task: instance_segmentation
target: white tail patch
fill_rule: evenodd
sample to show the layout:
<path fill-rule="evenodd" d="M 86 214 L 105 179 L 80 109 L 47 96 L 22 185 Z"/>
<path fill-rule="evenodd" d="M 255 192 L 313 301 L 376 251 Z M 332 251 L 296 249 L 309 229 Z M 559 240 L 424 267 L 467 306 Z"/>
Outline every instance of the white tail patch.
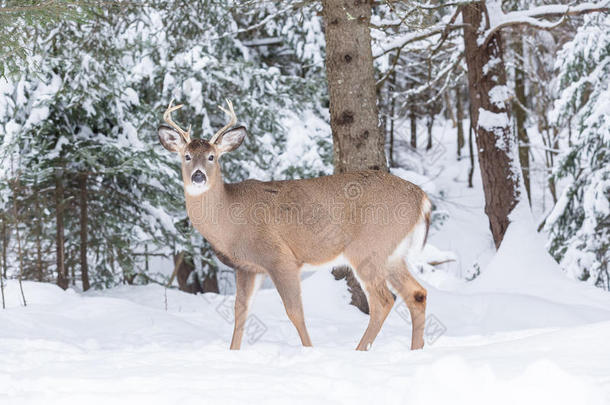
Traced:
<path fill-rule="evenodd" d="M 398 245 L 389 257 L 387 261 L 392 262 L 402 260 L 406 257 L 410 258 L 419 254 L 423 249 L 427 237 L 429 222 L 429 217 L 432 207 L 430 200 L 425 196 L 423 201 L 419 220 L 413 228 Z"/>

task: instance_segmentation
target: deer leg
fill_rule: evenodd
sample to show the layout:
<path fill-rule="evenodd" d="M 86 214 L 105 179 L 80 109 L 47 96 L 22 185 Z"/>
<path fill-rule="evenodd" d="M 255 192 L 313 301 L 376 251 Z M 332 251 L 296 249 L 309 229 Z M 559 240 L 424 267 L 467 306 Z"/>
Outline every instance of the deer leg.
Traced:
<path fill-rule="evenodd" d="M 391 272 L 388 280 L 401 296 L 408 308 L 411 316 L 412 324 L 412 337 L 411 350 L 420 349 L 424 347 L 424 335 L 426 303 L 427 292 L 410 273 L 405 263 L 401 261 L 401 263 L 394 267 Z"/>
<path fill-rule="evenodd" d="M 369 306 L 369 311 L 370 317 L 368 326 L 357 347 L 356 350 L 365 351 L 370 348 L 378 334 L 384 322 L 392 308 L 394 303 L 394 298 L 387 286 L 383 283 L 372 283 L 366 284 L 362 287 L 366 289 Z"/>
<path fill-rule="evenodd" d="M 311 347 L 312 345 L 305 323 L 302 303 L 300 281 L 300 273 L 296 267 L 292 269 L 285 268 L 281 271 L 269 274 L 276 287 L 284 304 L 287 315 L 297 330 L 303 346 Z"/>
<path fill-rule="evenodd" d="M 241 346 L 245 325 L 247 319 L 250 301 L 256 289 L 256 284 L 257 278 L 262 279 L 263 275 L 264 274 L 235 269 L 236 279 L 235 315 L 234 317 L 235 322 L 232 340 L 230 347 L 231 350 L 239 350 Z"/>

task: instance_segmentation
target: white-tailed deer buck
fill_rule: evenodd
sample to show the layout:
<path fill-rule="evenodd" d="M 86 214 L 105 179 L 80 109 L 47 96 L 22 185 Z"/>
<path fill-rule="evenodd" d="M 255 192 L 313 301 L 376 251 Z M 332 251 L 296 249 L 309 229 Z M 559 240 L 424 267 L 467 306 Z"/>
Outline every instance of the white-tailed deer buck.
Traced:
<path fill-rule="evenodd" d="M 417 186 L 385 172 L 375 171 L 354 172 L 309 179 L 265 182 L 253 180 L 232 184 L 223 183 L 219 159 L 222 155 L 237 148 L 247 135 L 244 127 L 233 128 L 237 121 L 232 105 L 227 99 L 228 109 L 220 108 L 231 117 L 229 122 L 209 140 L 190 138 L 190 129 L 185 131 L 172 121 L 171 113 L 183 106 L 171 103 L 163 116 L 166 123 L 159 127 L 158 134 L 163 147 L 181 156 L 187 213 L 195 228 L 207 239 L 222 262 L 236 270 L 235 325 L 230 349 L 240 348 L 249 306 L 256 289 L 264 275 L 269 275 L 281 296 L 288 316 L 296 328 L 304 346 L 312 346 L 305 324 L 300 289 L 300 273 L 303 266 L 344 263 L 351 267 L 367 295 L 370 311 L 369 324 L 356 350 L 366 350 L 371 346 L 394 303 L 393 289 L 407 304 L 412 320 L 412 349 L 422 348 L 425 319 L 426 291 L 411 275 L 404 260 L 408 253 L 422 248 L 427 236 L 431 205 L 425 193 Z"/>

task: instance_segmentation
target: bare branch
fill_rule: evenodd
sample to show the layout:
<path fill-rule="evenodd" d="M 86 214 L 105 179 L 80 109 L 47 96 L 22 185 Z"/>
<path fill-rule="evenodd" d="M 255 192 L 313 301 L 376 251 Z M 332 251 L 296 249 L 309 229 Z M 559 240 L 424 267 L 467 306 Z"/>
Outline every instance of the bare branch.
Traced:
<path fill-rule="evenodd" d="M 387 48 L 379 45 L 377 47 L 373 52 L 374 59 L 378 58 L 398 49 L 402 49 L 409 44 L 426 39 L 432 36 L 459 29 L 462 29 L 468 25 L 464 24 L 448 24 L 442 23 L 425 29 L 420 32 L 411 33 L 411 32 L 404 36 L 393 41 Z"/>

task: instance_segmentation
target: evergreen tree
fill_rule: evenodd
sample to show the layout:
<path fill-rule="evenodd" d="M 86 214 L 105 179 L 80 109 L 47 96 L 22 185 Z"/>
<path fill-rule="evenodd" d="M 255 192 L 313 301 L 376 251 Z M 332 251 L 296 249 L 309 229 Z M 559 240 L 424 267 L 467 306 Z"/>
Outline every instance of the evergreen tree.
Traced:
<path fill-rule="evenodd" d="M 265 179 L 318 175 L 330 171 L 330 149 L 328 127 L 320 110 L 325 101 L 323 79 L 314 63 L 318 53 L 311 50 L 322 36 L 319 24 L 298 25 L 303 12 L 310 17 L 315 10 L 305 9 L 288 13 L 253 6 L 253 10 L 268 16 L 269 28 L 236 18 L 239 5 L 222 1 L 168 2 L 164 1 L 95 9 L 84 20 L 67 20 L 52 26 L 41 21 L 32 28 L 41 33 L 36 37 L 35 52 L 17 78 L 0 78 L 0 133 L 2 168 L 0 187 L 3 215 L 24 230 L 26 256 L 37 259 L 27 263 L 29 277 L 37 278 L 37 266 L 42 262 L 44 280 L 56 279 L 65 287 L 63 279 L 84 279 L 87 272 L 94 287 L 112 286 L 118 282 L 147 282 L 153 275 L 145 273 L 144 252 L 169 255 L 186 250 L 197 269 L 206 273 L 214 264 L 202 238 L 187 225 L 178 162 L 158 144 L 156 128 L 171 97 L 187 105 L 176 118 L 185 125 L 192 124 L 194 137 L 208 137 L 224 124 L 225 116 L 216 107 L 227 97 L 234 101 L 239 120 L 246 125 L 250 134 L 245 147 L 225 159 L 225 177 L 234 182 L 249 177 Z M 259 41 L 270 35 L 279 37 L 283 51 L 277 56 Z M 10 215 L 13 204 L 20 208 L 18 215 Z M 51 266 L 59 262 L 65 269 Z"/>
<path fill-rule="evenodd" d="M 554 175 L 558 179 L 567 183 L 554 209 L 547 219 L 547 228 L 550 233 L 549 249 L 565 270 L 573 276 L 605 289 L 610 289 L 610 276 L 608 270 L 610 258 L 610 112 L 607 105 L 610 98 L 610 33 L 607 28 L 610 24 L 610 16 L 585 16 L 585 24 L 579 28 L 573 40 L 567 43 L 557 57 L 560 83 L 560 98 L 556 101 L 553 115 L 559 126 L 564 128 L 572 123 L 576 130 L 568 150 L 564 155 Z"/>

